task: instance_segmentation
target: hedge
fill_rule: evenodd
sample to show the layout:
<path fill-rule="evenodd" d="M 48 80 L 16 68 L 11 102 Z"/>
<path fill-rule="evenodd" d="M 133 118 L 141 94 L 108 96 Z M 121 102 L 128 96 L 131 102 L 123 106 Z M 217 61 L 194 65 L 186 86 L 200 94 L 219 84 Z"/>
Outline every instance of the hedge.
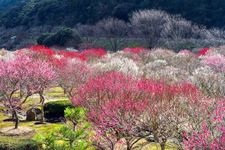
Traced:
<path fill-rule="evenodd" d="M 46 120 L 51 122 L 54 121 L 52 122 L 56 122 L 60 121 L 60 119 L 64 118 L 64 110 L 68 107 L 72 107 L 72 105 L 70 101 L 66 100 L 62 101 L 57 101 L 49 102 L 44 105 L 44 116 Z"/>

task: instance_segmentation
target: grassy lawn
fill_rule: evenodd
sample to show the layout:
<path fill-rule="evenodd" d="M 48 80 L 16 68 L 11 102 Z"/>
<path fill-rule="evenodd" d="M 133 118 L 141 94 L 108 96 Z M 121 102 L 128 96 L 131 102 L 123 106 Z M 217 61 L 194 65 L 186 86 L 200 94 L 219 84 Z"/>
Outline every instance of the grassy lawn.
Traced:
<path fill-rule="evenodd" d="M 21 136 L 0 136 L 0 143 L 4 143 L 8 145 L 20 145 L 26 143 L 27 143 L 32 140 L 36 141 L 36 135 L 46 135 L 53 130 L 62 126 L 64 124 L 58 123 L 49 123 L 38 125 L 33 124 L 36 122 L 20 122 L 19 127 L 29 127 L 33 129 L 34 129 L 35 133 L 33 135 Z M 0 113 L 0 128 L 8 127 L 13 126 L 14 126 L 14 123 L 12 122 L 3 122 L 3 120 L 9 118 L 2 113 Z"/>

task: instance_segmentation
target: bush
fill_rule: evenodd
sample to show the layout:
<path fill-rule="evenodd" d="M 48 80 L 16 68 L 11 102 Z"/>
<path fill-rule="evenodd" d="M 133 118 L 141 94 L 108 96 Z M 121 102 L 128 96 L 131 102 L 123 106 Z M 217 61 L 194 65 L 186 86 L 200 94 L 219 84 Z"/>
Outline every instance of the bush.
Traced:
<path fill-rule="evenodd" d="M 35 141 L 26 139 L 27 140 L 20 140 L 12 139 L 14 140 L 5 139 L 1 139 L 0 144 L 0 150 L 39 150 L 38 144 Z"/>
<path fill-rule="evenodd" d="M 44 136 L 42 134 L 38 134 L 35 136 L 35 140 L 39 143 L 40 147 L 43 147 L 44 144 L 44 150 L 50 150 L 54 149 L 62 150 L 60 149 L 69 150 L 73 149 L 76 150 L 83 150 L 92 149 L 91 142 L 89 141 L 90 129 L 89 131 L 90 125 L 86 119 L 86 110 L 83 108 L 79 107 L 73 108 L 66 108 L 65 112 L 65 116 L 67 120 L 65 124 L 62 127 L 58 128 Z"/>
<path fill-rule="evenodd" d="M 68 107 L 72 107 L 72 103 L 71 105 L 70 101 L 56 101 L 52 102 L 49 102 L 44 105 L 44 116 L 47 120 L 48 121 L 62 121 L 59 119 L 63 119 L 64 117 L 64 110 Z"/>
<path fill-rule="evenodd" d="M 88 131 L 89 125 L 88 123 L 83 123 L 75 130 L 74 130 L 67 124 L 51 132 L 44 136 L 40 134 L 38 134 L 35 138 L 35 139 L 39 144 L 42 149 L 49 150 L 83 150 L 92 149 L 91 143 L 90 143 L 88 134 L 90 133 L 89 129 Z"/>
<path fill-rule="evenodd" d="M 52 46 L 66 46 L 69 42 L 69 44 L 73 44 L 72 46 L 76 47 L 81 43 L 81 39 L 79 35 L 74 33 L 72 29 L 66 28 L 64 28 L 55 33 L 50 33 L 46 34 L 46 33 L 42 35 L 37 39 L 37 43 L 41 45 Z"/>
<path fill-rule="evenodd" d="M 37 42 L 39 44 L 43 44 L 45 39 L 51 35 L 52 34 L 46 33 L 44 34 L 42 34 L 42 35 L 38 37 Z"/>

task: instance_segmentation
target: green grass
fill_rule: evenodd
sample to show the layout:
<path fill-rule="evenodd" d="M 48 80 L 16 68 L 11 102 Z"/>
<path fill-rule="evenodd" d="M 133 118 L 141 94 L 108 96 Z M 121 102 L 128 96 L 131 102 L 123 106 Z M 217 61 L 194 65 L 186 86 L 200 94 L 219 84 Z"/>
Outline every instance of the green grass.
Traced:
<path fill-rule="evenodd" d="M 19 126 L 24 127 L 30 127 L 34 129 L 36 133 L 45 134 L 49 132 L 51 130 L 55 128 L 57 128 L 63 125 L 64 124 L 58 123 L 49 123 L 37 125 L 33 124 L 36 122 L 30 121 L 28 122 L 24 121 L 26 122 L 21 122 L 20 121 Z M 8 127 L 10 126 L 14 126 L 14 122 L 9 121 L 5 122 L 3 120 L 8 118 L 10 118 L 2 113 L 0 113 L 0 128 Z"/>
<path fill-rule="evenodd" d="M 36 122 L 20 122 L 19 125 L 19 127 L 29 127 L 34 129 L 35 131 L 36 132 L 32 135 L 22 136 L 0 136 L 0 141 L 1 143 L 5 143 L 11 145 L 20 145 L 25 143 L 29 141 L 36 141 L 36 138 L 34 138 L 38 135 L 42 135 L 45 136 L 52 131 L 53 131 L 58 128 L 59 128 L 64 125 L 61 123 L 49 123 L 37 125 L 33 124 Z M 0 128 L 8 127 L 13 126 L 14 126 L 14 123 L 12 122 L 3 122 L 4 118 L 5 119 L 9 117 L 3 115 L 3 113 L 0 113 Z"/>

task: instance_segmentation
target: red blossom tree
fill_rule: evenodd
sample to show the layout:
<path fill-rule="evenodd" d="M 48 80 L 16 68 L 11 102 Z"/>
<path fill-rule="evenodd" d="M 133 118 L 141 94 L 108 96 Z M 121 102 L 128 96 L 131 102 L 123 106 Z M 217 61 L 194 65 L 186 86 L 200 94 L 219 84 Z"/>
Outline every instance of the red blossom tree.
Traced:
<path fill-rule="evenodd" d="M 61 50 L 57 52 L 58 55 L 63 57 L 67 59 L 68 58 L 73 59 L 74 58 L 85 61 L 86 59 L 87 58 L 79 53 L 80 52 L 74 51 L 67 51 Z"/>
<path fill-rule="evenodd" d="M 203 56 L 207 54 L 210 50 L 210 48 L 203 48 L 198 52 L 198 56 Z"/>
<path fill-rule="evenodd" d="M 108 145 L 109 148 L 113 150 L 115 145 L 121 138 L 125 138 L 126 139 L 127 149 L 131 149 L 134 144 L 140 140 L 135 138 L 136 136 L 136 132 L 138 129 L 138 121 L 141 117 L 142 111 L 146 108 L 147 104 L 147 101 L 137 101 L 129 99 L 126 100 L 122 99 L 114 99 L 109 101 L 104 104 L 99 108 L 95 110 L 91 110 L 88 114 L 89 121 L 91 121 L 98 136 L 98 141 L 97 139 L 98 144 L 103 145 L 103 144 Z"/>
<path fill-rule="evenodd" d="M 45 46 L 41 45 L 33 45 L 35 46 L 31 46 L 29 49 L 30 51 L 35 53 L 35 54 L 40 56 L 49 58 L 56 54 L 57 53 L 53 50 Z"/>
<path fill-rule="evenodd" d="M 127 149 L 131 149 L 134 144 L 141 138 L 146 138 L 153 135 L 153 139 L 150 140 L 160 143 L 163 150 L 165 147 L 165 143 L 169 137 L 174 136 L 174 132 L 178 133 L 177 128 L 181 124 L 183 117 L 188 114 L 183 109 L 182 105 L 186 102 L 193 104 L 196 103 L 196 99 L 199 94 L 197 89 L 193 85 L 186 83 L 178 85 L 169 85 L 164 83 L 164 82 L 145 79 L 135 79 L 118 72 L 107 72 L 91 79 L 87 83 L 80 87 L 79 91 L 77 96 L 74 96 L 73 101 L 74 105 L 82 106 L 88 109 L 88 118 L 93 124 L 97 132 L 100 136 L 97 141 L 98 143 L 103 141 L 108 143 L 110 149 L 113 149 L 115 143 L 121 138 L 125 138 L 127 143 Z"/>
<path fill-rule="evenodd" d="M 135 134 L 138 121 L 143 110 L 147 105 L 148 101 L 141 94 L 138 90 L 138 85 L 134 79 L 121 73 L 117 72 L 107 72 L 91 79 L 84 85 L 79 88 L 78 96 L 74 96 L 73 101 L 74 105 L 77 105 L 85 107 L 89 110 L 88 115 L 89 120 L 93 123 L 94 128 L 99 136 L 97 143 L 101 145 L 108 145 L 108 148 L 113 149 L 116 142 L 117 142 L 122 138 L 126 138 L 127 144 L 130 149 L 136 141 L 134 139 Z"/>
<path fill-rule="evenodd" d="M 107 54 L 106 50 L 101 48 L 95 48 L 91 49 L 86 49 L 80 52 L 80 57 L 86 58 L 85 59 L 90 61 L 90 60 L 103 57 L 103 56 Z"/>

